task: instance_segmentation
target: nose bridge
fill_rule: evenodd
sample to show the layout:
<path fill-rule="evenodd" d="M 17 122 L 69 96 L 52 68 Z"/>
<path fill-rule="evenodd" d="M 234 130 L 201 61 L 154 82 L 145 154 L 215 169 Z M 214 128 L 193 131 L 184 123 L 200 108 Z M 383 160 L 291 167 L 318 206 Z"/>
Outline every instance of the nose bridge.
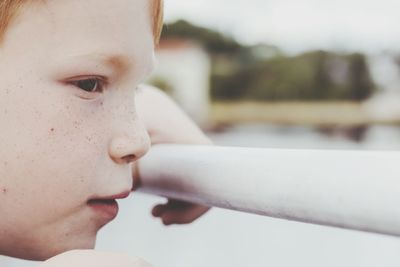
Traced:
<path fill-rule="evenodd" d="M 131 95 L 121 95 L 120 97 L 121 101 L 114 101 L 113 124 L 115 129 L 112 135 L 109 147 L 109 153 L 112 160 L 119 164 L 124 164 L 132 162 L 140 158 L 147 153 L 150 146 L 150 141 L 149 136 L 142 122 L 138 117 L 135 107 L 135 101 L 133 91 Z"/>

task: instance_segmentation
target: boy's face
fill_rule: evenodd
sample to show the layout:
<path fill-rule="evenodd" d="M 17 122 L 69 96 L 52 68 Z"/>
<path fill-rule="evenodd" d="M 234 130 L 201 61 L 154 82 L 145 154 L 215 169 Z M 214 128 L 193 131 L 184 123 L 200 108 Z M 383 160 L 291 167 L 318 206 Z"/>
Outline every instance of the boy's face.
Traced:
<path fill-rule="evenodd" d="M 8 30 L 5 41 L 0 48 L 0 239 L 0 253 L 16 257 L 41 260 L 70 249 L 93 248 L 97 231 L 115 216 L 115 206 L 112 202 L 88 201 L 92 199 L 116 198 L 116 194 L 130 191 L 132 186 L 131 161 L 140 157 L 148 150 L 149 144 L 148 136 L 136 115 L 134 99 L 136 87 L 151 72 L 153 61 L 153 40 L 151 25 L 149 0 L 54 0 L 27 5 Z"/>

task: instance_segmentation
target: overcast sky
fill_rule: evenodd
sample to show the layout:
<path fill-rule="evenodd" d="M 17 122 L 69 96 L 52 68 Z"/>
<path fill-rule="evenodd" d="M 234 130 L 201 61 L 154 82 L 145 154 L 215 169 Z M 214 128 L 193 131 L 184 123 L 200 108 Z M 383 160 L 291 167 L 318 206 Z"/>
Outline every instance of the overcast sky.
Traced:
<path fill-rule="evenodd" d="M 400 0 L 254 0 L 166 0 L 166 21 L 172 21 L 182 17 L 203 26 L 209 26 L 229 33 L 244 43 L 252 43 L 264 42 L 277 45 L 289 52 L 297 52 L 315 48 L 324 48 L 340 50 L 361 50 L 369 52 L 378 52 L 385 49 L 400 51 Z"/>

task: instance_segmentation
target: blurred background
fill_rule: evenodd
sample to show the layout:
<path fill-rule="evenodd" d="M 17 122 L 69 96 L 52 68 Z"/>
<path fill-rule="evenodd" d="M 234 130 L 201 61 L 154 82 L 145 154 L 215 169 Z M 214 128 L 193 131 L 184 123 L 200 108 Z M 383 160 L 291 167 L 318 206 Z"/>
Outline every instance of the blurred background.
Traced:
<path fill-rule="evenodd" d="M 166 23 L 162 40 L 157 52 L 159 64 L 156 71 L 149 81 L 171 95 L 182 107 L 206 132 L 218 145 L 290 148 L 396 150 L 400 148 L 400 28 L 397 23 L 400 1 L 390 0 L 297 0 L 202 0 L 192 1 L 166 0 Z M 285 221 L 214 208 L 205 216 L 191 225 L 164 227 L 150 216 L 151 207 L 163 199 L 152 196 L 137 194 L 132 199 L 121 201 L 121 215 L 100 233 L 98 248 L 102 250 L 118 250 L 141 256 L 160 267 L 185 267 L 216 266 L 221 267 L 264 266 L 400 266 L 400 239 L 390 237 Z M 33 263 L 8 259 L 3 259 L 5 266 L 37 266 Z"/>

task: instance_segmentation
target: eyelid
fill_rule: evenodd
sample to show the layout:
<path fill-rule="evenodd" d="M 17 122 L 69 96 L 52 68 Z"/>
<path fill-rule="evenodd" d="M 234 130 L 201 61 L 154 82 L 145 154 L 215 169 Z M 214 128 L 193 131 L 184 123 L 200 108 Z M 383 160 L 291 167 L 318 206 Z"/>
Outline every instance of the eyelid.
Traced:
<path fill-rule="evenodd" d="M 109 83 L 109 79 L 107 77 L 100 75 L 81 75 L 79 76 L 78 76 L 66 79 L 64 82 L 67 83 L 76 82 L 93 79 L 96 79 L 102 82 L 103 83 L 107 84 Z"/>
<path fill-rule="evenodd" d="M 80 92 L 81 98 L 89 100 L 94 98 L 93 94 L 94 95 L 102 94 L 109 84 L 109 80 L 107 77 L 100 75 L 79 75 L 81 76 L 77 76 L 63 80 L 62 82 L 66 84 L 67 85 L 75 87 Z M 81 81 L 90 80 L 92 80 L 90 79 L 96 80 L 100 83 L 101 91 L 89 92 L 77 87 L 76 83 Z"/>

